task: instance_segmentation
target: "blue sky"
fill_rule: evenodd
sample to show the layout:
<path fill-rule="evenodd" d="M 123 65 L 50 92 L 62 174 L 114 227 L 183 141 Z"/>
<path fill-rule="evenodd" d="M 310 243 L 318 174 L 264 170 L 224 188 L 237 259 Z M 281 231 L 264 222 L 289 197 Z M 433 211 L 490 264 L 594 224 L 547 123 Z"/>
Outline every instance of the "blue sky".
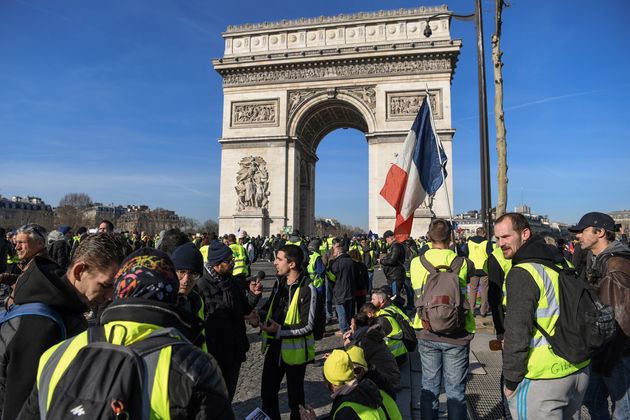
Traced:
<path fill-rule="evenodd" d="M 441 1 L 266 1 L 136 0 L 132 1 L 38 0 L 3 0 L 0 4 L 0 151 L 1 162 L 0 195 L 37 195 L 55 206 L 66 192 L 88 192 L 95 201 L 118 204 L 135 203 L 168 208 L 203 221 L 218 216 L 222 103 L 221 77 L 212 69 L 211 59 L 223 56 L 222 33 L 227 25 L 445 3 Z M 575 222 L 585 211 L 630 209 L 630 186 L 625 175 L 630 163 L 630 118 L 628 69 L 630 65 L 630 2 L 622 0 L 603 2 L 556 0 L 513 0 L 504 13 L 503 37 L 506 122 L 508 131 L 509 209 L 524 200 L 535 211 L 560 221 Z M 317 150 L 316 214 L 367 228 L 367 144 L 361 132 L 341 129 L 328 135 Z M 457 131 L 454 141 L 454 205 L 457 213 L 480 206 L 479 155 L 475 37 L 473 23 L 453 21 L 452 36 L 464 42 L 452 85 L 453 126 Z M 493 31 L 493 1 L 483 0 L 487 56 L 490 61 L 489 37 Z M 471 13 L 473 0 L 446 3 L 455 13 Z M 491 160 L 495 162 L 493 113 L 489 116 Z M 488 64 L 489 111 L 493 109 L 492 66 Z M 495 164 L 492 173 L 493 204 L 496 200 Z M 343 183 L 330 176 L 342 167 Z"/>

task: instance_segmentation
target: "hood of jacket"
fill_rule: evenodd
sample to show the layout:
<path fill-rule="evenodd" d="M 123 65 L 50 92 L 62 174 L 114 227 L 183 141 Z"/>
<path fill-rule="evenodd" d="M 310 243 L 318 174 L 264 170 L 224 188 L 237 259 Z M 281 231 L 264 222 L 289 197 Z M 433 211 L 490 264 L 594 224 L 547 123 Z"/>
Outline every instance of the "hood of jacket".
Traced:
<path fill-rule="evenodd" d="M 338 396 L 335 401 L 335 406 L 337 407 L 342 403 L 347 401 L 356 403 L 373 408 L 378 408 L 382 403 L 382 398 L 380 394 L 378 386 L 370 379 L 362 379 L 354 389 L 347 394 Z"/>
<path fill-rule="evenodd" d="M 46 304 L 63 313 L 80 314 L 87 312 L 90 308 L 83 302 L 73 286 L 69 283 L 65 275 L 65 271 L 54 262 L 47 258 L 39 256 L 35 256 L 30 262 L 27 268 L 19 278 L 15 286 L 14 297 L 14 303 L 19 304 L 32 303 L 36 302 Z"/>
<path fill-rule="evenodd" d="M 596 256 L 595 261 L 595 265 L 613 256 L 622 256 L 630 259 L 630 248 L 619 241 L 613 241 L 598 255 Z"/>
<path fill-rule="evenodd" d="M 477 235 L 468 239 L 468 240 L 476 243 L 479 244 L 486 240 L 487 239 L 481 236 Z"/>
<path fill-rule="evenodd" d="M 515 265 L 524 262 L 538 262 L 544 264 L 559 264 L 564 262 L 564 257 L 557 247 L 545 243 L 543 237 L 538 235 L 534 235 L 520 247 L 515 254 L 512 260 L 512 264 Z"/>
<path fill-rule="evenodd" d="M 113 302 L 101 313 L 100 324 L 117 321 L 128 321 L 151 324 L 166 328 L 170 327 L 175 328 L 185 335 L 190 341 L 194 341 L 198 335 L 201 325 L 195 322 L 195 317 L 190 314 L 182 314 L 176 306 L 162 302 L 139 298 L 129 298 Z"/>

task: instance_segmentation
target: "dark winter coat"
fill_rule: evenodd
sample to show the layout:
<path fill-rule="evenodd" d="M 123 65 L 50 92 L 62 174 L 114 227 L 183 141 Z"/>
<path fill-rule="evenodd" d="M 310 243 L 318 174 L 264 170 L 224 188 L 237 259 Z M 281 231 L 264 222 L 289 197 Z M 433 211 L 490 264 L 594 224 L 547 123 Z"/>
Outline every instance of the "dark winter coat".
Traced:
<path fill-rule="evenodd" d="M 360 419 L 352 408 L 348 407 L 344 407 L 337 411 L 339 406 L 345 402 L 354 402 L 371 408 L 378 409 L 382 404 L 382 398 L 377 385 L 369 379 L 361 380 L 356 387 L 346 395 L 338 395 L 333 402 L 330 414 L 330 418 L 334 420 L 358 420 Z"/>
<path fill-rule="evenodd" d="M 27 315 L 11 319 L 0 327 L 0 409 L 3 419 L 15 419 L 35 383 L 39 359 L 44 351 L 63 340 L 58 326 L 54 321 L 41 316 Z M 42 257 L 34 257 L 15 285 L 14 300 L 15 304 L 36 303 L 45 303 L 57 311 L 63 317 L 68 337 L 78 334 L 88 328 L 83 314 L 89 310 L 65 277 L 65 271 L 52 261 Z"/>
<path fill-rule="evenodd" d="M 365 358 L 368 365 L 369 369 L 374 369 L 381 373 L 391 384 L 396 391 L 401 390 L 401 373 L 394 357 L 383 340 L 385 336 L 379 324 L 370 326 L 360 327 L 351 335 L 351 343 L 357 345 L 363 349 Z"/>
<path fill-rule="evenodd" d="M 168 384 L 168 389 L 170 416 L 172 420 L 185 419 L 235 419 L 220 370 L 214 358 L 191 344 L 185 344 L 172 347 Z M 132 321 L 173 328 L 180 330 L 186 328 L 175 308 L 167 304 L 143 299 L 126 299 L 110 304 L 101 316 L 101 324 L 111 323 L 118 321 Z M 39 413 L 37 388 L 35 387 L 18 418 L 20 420 L 35 420 L 40 418 Z"/>
<path fill-rule="evenodd" d="M 205 268 L 203 277 L 199 279 L 197 286 L 204 301 L 205 309 L 205 332 L 207 348 L 210 354 L 214 356 L 220 366 L 231 366 L 236 362 L 243 362 L 249 347 L 245 323 L 243 317 L 251 312 L 260 298 L 248 291 L 232 277 L 223 278 L 215 270 Z"/>
<path fill-rule="evenodd" d="M 58 240 L 54 241 L 49 247 L 48 252 L 51 259 L 56 262 L 61 268 L 66 269 L 68 268 L 70 260 L 70 246 L 65 238 Z"/>
<path fill-rule="evenodd" d="M 346 253 L 342 253 L 330 263 L 331 271 L 336 276 L 335 284 L 333 288 L 333 304 L 342 304 L 348 300 L 354 299 L 354 287 L 356 283 L 355 274 L 354 262 L 350 256 Z"/>
<path fill-rule="evenodd" d="M 404 265 L 405 257 L 405 250 L 403 245 L 395 241 L 392 242 L 390 251 L 382 257 L 380 262 L 382 266 L 384 274 L 389 282 L 396 281 L 404 281 L 406 276 Z"/>

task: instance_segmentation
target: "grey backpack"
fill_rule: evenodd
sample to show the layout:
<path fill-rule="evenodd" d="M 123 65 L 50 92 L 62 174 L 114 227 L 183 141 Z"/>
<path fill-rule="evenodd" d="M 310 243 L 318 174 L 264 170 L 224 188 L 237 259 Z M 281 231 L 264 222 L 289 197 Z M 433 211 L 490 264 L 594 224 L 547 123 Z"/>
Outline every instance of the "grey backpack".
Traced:
<path fill-rule="evenodd" d="M 465 328 L 465 323 L 469 305 L 461 289 L 458 274 L 466 260 L 461 257 L 457 257 L 451 262 L 450 266 L 442 265 L 434 267 L 423 254 L 420 258 L 422 264 L 429 274 L 420 297 L 416 299 L 415 305 L 424 329 L 440 335 L 451 335 L 463 332 Z"/>

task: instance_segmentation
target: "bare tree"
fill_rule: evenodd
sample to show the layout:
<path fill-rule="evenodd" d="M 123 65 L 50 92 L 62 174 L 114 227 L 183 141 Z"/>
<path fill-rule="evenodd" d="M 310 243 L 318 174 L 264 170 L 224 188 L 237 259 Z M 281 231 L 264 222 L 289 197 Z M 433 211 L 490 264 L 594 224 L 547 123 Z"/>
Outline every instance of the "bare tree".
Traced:
<path fill-rule="evenodd" d="M 92 205 L 92 201 L 89 195 L 85 193 L 68 193 L 63 196 L 59 203 L 59 207 L 71 206 L 77 208 L 83 208 L 88 207 Z"/>
<path fill-rule="evenodd" d="M 509 8 L 509 5 L 502 0 L 496 0 L 495 28 L 495 32 L 492 36 L 492 56 L 494 68 L 494 78 L 495 96 L 494 109 L 496 129 L 496 147 L 498 156 L 497 171 L 498 193 L 496 212 L 497 218 L 506 212 L 507 202 L 507 185 L 508 181 L 507 174 L 507 147 L 505 121 L 503 105 L 503 86 L 502 69 L 503 65 L 502 58 L 503 53 L 500 48 L 500 44 L 502 20 L 502 11 L 504 6 Z"/>
<path fill-rule="evenodd" d="M 214 220 L 210 219 L 208 219 L 201 225 L 201 229 L 203 232 L 212 233 L 218 234 L 219 227 L 218 223 Z"/>

